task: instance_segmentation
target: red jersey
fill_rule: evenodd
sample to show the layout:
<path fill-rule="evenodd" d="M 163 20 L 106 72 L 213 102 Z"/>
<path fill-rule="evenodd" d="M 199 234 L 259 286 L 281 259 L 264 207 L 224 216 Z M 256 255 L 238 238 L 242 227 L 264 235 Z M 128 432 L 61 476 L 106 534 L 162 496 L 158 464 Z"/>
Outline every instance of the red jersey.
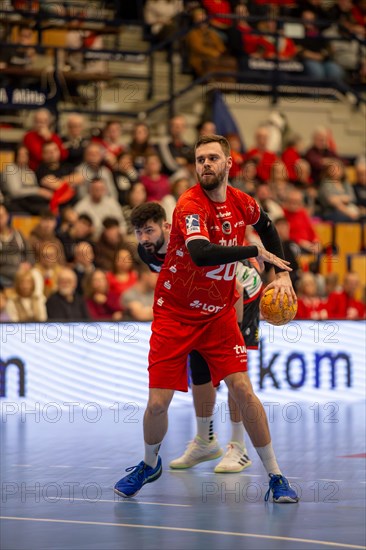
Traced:
<path fill-rule="evenodd" d="M 261 151 L 255 148 L 248 151 L 245 156 L 245 160 L 253 159 L 258 161 L 257 168 L 257 174 L 260 179 L 265 182 L 268 182 L 270 178 L 272 165 L 276 162 L 277 156 L 273 152 L 267 151 Z"/>
<path fill-rule="evenodd" d="M 233 305 L 238 297 L 235 286 L 237 262 L 213 266 L 201 267 L 195 265 L 185 247 L 193 239 L 203 239 L 222 246 L 238 246 L 244 241 L 246 226 L 256 224 L 260 215 L 260 208 L 254 199 L 241 191 L 228 186 L 225 202 L 212 202 L 198 184 L 181 195 L 174 212 L 167 254 L 160 273 L 155 293 L 154 312 L 159 313 L 165 312 L 184 322 L 191 321 L 202 321 L 225 314 Z"/>
<path fill-rule="evenodd" d="M 347 319 L 349 310 L 353 309 L 357 310 L 357 319 L 365 319 L 365 305 L 360 301 L 346 294 L 346 291 L 340 292 L 334 292 L 329 295 L 328 300 L 328 310 L 329 318 L 334 319 Z"/>

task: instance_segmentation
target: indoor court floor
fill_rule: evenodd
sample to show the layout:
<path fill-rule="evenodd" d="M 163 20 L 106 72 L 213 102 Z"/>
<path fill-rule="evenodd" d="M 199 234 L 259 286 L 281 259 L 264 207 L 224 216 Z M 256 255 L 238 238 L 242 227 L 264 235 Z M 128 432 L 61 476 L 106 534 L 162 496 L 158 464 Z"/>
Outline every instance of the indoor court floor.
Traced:
<path fill-rule="evenodd" d="M 170 471 L 168 462 L 182 453 L 188 440 L 194 436 L 195 428 L 193 410 L 186 406 L 171 408 L 169 430 L 161 450 L 164 472 L 159 480 L 144 487 L 134 499 L 124 500 L 113 494 L 113 485 L 124 473 L 124 469 L 137 464 L 142 458 L 142 408 L 134 410 L 103 409 L 101 414 L 90 409 L 72 414 L 49 407 L 34 414 L 6 415 L 1 424 L 1 479 L 2 485 L 0 547 L 4 550 L 26 550 L 203 549 L 274 549 L 365 548 L 365 409 L 362 403 L 329 408 L 298 403 L 297 418 L 283 413 L 282 406 L 275 406 L 269 422 L 280 467 L 300 493 L 301 499 L 298 504 L 274 504 L 263 500 L 268 486 L 265 473 L 252 447 L 247 445 L 254 465 L 239 474 L 213 474 L 216 461 L 203 463 L 187 471 Z M 215 429 L 223 448 L 228 441 L 229 424 L 225 422 L 225 415 L 218 414 Z"/>

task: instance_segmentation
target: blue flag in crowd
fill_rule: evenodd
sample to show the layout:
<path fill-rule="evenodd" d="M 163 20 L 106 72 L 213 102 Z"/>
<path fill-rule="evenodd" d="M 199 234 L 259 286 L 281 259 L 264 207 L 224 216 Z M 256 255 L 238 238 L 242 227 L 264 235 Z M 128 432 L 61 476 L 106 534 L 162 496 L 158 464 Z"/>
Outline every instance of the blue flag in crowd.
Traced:
<path fill-rule="evenodd" d="M 216 126 L 216 130 L 218 135 L 236 134 L 239 136 L 241 143 L 242 148 L 242 152 L 245 152 L 245 145 L 238 126 L 228 106 L 222 96 L 220 91 L 216 90 L 214 94 L 213 102 L 212 107 L 212 119 Z"/>

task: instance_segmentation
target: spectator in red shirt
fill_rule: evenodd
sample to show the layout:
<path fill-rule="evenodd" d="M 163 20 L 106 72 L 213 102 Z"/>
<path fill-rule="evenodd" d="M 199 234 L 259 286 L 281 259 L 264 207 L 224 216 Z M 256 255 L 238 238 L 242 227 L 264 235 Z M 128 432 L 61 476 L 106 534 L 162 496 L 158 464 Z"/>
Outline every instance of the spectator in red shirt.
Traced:
<path fill-rule="evenodd" d="M 329 295 L 327 307 L 328 311 L 328 317 L 334 319 L 360 320 L 365 318 L 365 305 L 354 297 L 361 284 L 359 274 L 352 272 L 348 272 L 345 276 L 343 284 L 343 291 L 339 292 L 334 292 Z"/>
<path fill-rule="evenodd" d="M 113 320 L 117 321 L 122 319 L 122 313 L 118 295 L 110 291 L 106 274 L 101 269 L 97 269 L 88 275 L 84 283 L 84 295 L 86 299 L 86 303 L 91 320 Z"/>
<path fill-rule="evenodd" d="M 271 168 L 277 158 L 275 154 L 267 150 L 267 146 L 269 134 L 268 128 L 265 126 L 260 126 L 257 130 L 255 134 L 255 147 L 250 150 L 246 153 L 246 160 L 252 159 L 257 162 L 257 174 L 260 179 L 264 182 L 268 182 L 269 178 L 270 178 Z"/>
<path fill-rule="evenodd" d="M 122 134 L 122 126 L 120 122 L 116 120 L 111 120 L 107 122 L 103 131 L 102 137 L 93 138 L 92 142 L 96 142 L 100 145 L 103 156 L 104 163 L 112 170 L 116 168 L 119 156 L 124 152 L 125 148 L 121 142 Z"/>
<path fill-rule="evenodd" d="M 138 276 L 135 263 L 132 255 L 129 249 L 125 247 L 121 247 L 116 253 L 112 271 L 106 273 L 110 287 L 110 291 L 116 294 L 120 298 L 123 293 L 137 282 Z"/>
<path fill-rule="evenodd" d="M 258 30 L 264 33 L 272 33 L 273 37 L 269 35 L 265 36 L 257 36 L 254 53 L 260 58 L 269 59 L 277 58 L 281 60 L 288 60 L 294 58 L 297 52 L 296 44 L 289 38 L 282 36 L 278 37 L 277 49 L 276 46 L 276 38 L 274 34 L 277 30 L 277 21 L 273 19 L 265 21 L 260 21 L 258 24 Z"/>
<path fill-rule="evenodd" d="M 289 139 L 286 147 L 282 154 L 282 159 L 287 168 L 289 179 L 292 182 L 296 182 L 298 178 L 298 174 L 296 168 L 296 164 L 299 159 L 301 159 L 300 151 L 302 140 L 301 135 L 295 134 Z"/>
<path fill-rule="evenodd" d="M 283 204 L 285 216 L 290 225 L 290 239 L 297 243 L 304 253 L 320 254 L 321 245 L 314 230 L 311 220 L 304 206 L 302 192 L 295 188 L 290 188 L 287 193 L 287 196 Z"/>
<path fill-rule="evenodd" d="M 146 157 L 144 175 L 140 177 L 147 193 L 147 201 L 160 201 L 165 196 L 170 193 L 170 187 L 169 178 L 165 175 L 161 173 L 162 164 L 158 155 L 156 154 L 151 154 Z"/>
<path fill-rule="evenodd" d="M 42 160 L 42 151 L 44 143 L 52 142 L 56 143 L 60 151 L 62 161 L 66 159 L 68 154 L 62 143 L 61 137 L 51 131 L 51 113 L 46 109 L 42 109 L 35 110 L 33 121 L 33 129 L 26 133 L 23 139 L 23 143 L 29 152 L 29 166 L 32 170 L 36 170 L 39 166 Z"/>
<path fill-rule="evenodd" d="M 316 279 L 313 273 L 306 272 L 301 275 L 298 285 L 298 309 L 296 317 L 298 319 L 309 319 L 318 320 L 327 319 L 328 317 L 327 305 L 325 301 L 317 295 L 317 290 Z"/>

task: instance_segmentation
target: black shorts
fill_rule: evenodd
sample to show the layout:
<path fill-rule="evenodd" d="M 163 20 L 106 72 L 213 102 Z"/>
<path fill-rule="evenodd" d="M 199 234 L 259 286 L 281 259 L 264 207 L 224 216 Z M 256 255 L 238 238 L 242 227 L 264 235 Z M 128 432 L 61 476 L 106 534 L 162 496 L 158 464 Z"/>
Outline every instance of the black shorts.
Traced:
<path fill-rule="evenodd" d="M 244 304 L 244 316 L 241 328 L 241 331 L 243 335 L 246 346 L 249 349 L 258 349 L 259 341 L 259 307 L 261 294 L 253 300 L 249 302 Z"/>
<path fill-rule="evenodd" d="M 211 381 L 211 377 L 209 368 L 204 358 L 197 351 L 193 350 L 189 355 L 189 363 L 191 374 L 191 380 L 194 385 L 202 385 L 207 383 Z"/>

